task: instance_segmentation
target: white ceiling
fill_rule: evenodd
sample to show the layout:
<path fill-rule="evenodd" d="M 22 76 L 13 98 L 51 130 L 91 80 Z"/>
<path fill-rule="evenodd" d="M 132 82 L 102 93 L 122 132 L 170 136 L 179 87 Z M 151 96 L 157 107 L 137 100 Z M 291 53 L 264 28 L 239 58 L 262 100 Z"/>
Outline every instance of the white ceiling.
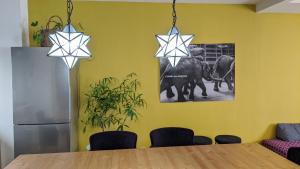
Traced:
<path fill-rule="evenodd" d="M 300 13 L 300 5 L 300 0 L 295 0 L 299 2 L 299 3 L 291 3 L 291 1 L 296 1 L 294 0 L 177 0 L 177 3 L 195 3 L 216 4 L 255 4 L 257 9 L 258 14 L 259 13 Z M 171 0 L 74 0 L 77 1 L 92 1 L 113 2 L 135 2 L 164 3 L 170 3 L 173 1 Z"/>
<path fill-rule="evenodd" d="M 199 3 L 216 4 L 255 4 L 260 1 L 263 1 L 261 0 L 178 0 L 175 2 L 180 3 Z M 76 0 L 79 1 L 102 1 L 106 2 L 110 1 L 111 2 L 149 2 L 166 3 L 170 3 L 173 1 L 171 0 Z"/>
<path fill-rule="evenodd" d="M 278 0 L 278 3 L 273 4 L 266 8 L 262 11 L 260 12 L 267 13 L 300 13 L 300 3 L 291 3 L 291 0 L 282 0 L 280 1 Z"/>

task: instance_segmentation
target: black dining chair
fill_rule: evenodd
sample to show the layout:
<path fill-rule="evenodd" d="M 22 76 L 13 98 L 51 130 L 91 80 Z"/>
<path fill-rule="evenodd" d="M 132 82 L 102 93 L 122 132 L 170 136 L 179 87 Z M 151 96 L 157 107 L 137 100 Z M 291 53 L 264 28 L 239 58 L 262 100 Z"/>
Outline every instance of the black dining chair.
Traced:
<path fill-rule="evenodd" d="M 241 138 L 237 136 L 233 135 L 219 135 L 215 137 L 215 142 L 218 144 L 237 144 L 242 142 Z"/>
<path fill-rule="evenodd" d="M 185 128 L 173 127 L 167 127 L 165 128 L 161 128 L 153 130 L 150 133 L 151 143 L 151 147 L 161 147 L 178 146 L 182 146 L 193 145 L 193 142 L 194 134 L 193 130 Z"/>
<path fill-rule="evenodd" d="M 109 131 L 105 132 L 102 132 L 91 135 L 89 139 L 90 143 L 90 150 L 92 151 L 101 150 L 105 150 L 124 149 L 132 149 L 136 148 L 137 136 L 137 134 L 132 132 L 126 131 Z"/>
<path fill-rule="evenodd" d="M 208 137 L 204 136 L 194 136 L 193 140 L 193 144 L 196 145 L 211 145 L 212 143 L 212 139 Z"/>

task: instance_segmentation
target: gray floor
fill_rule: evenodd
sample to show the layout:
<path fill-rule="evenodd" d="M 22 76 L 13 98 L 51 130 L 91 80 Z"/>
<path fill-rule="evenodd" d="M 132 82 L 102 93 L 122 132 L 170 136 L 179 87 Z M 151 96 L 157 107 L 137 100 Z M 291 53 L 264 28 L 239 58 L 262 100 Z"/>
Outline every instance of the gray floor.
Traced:
<path fill-rule="evenodd" d="M 229 91 L 226 83 L 224 81 L 219 89 L 219 92 L 214 91 L 213 89 L 214 87 L 214 83 L 206 81 L 204 81 L 204 83 L 207 89 L 207 93 L 208 95 L 207 97 L 203 97 L 201 93 L 202 93 L 202 90 L 197 85 L 194 92 L 195 97 L 194 101 L 223 101 L 234 100 L 234 95 L 233 91 Z M 167 98 L 166 95 L 166 91 L 163 91 L 160 95 L 161 102 L 177 102 L 178 95 L 177 94 L 176 88 L 173 86 L 172 85 L 172 90 L 175 95 L 173 98 Z M 192 101 L 193 100 L 188 100 L 188 95 L 185 95 L 186 100 L 188 101 Z"/>

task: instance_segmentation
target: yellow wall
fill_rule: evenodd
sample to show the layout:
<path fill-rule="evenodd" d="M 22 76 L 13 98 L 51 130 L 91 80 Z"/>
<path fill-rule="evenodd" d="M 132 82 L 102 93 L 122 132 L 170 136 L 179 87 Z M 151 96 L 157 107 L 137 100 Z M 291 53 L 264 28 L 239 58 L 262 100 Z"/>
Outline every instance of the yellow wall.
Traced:
<path fill-rule="evenodd" d="M 152 129 L 167 126 L 179 126 L 191 128 L 198 134 L 213 137 L 218 134 L 230 133 L 241 136 L 244 142 L 253 142 L 272 137 L 274 133 L 274 124 L 281 122 L 300 122 L 300 15 L 290 14 L 256 14 L 252 5 L 209 5 L 181 4 L 177 5 L 178 19 L 178 26 L 183 33 L 192 33 L 196 35 L 193 43 L 211 43 L 234 42 L 236 46 L 236 101 L 214 102 L 175 103 L 165 104 L 159 103 L 159 62 L 154 56 L 158 45 L 153 35 L 160 33 L 165 33 L 169 30 L 171 23 L 171 11 L 170 4 L 140 3 L 111 3 L 89 2 L 74 2 L 73 22 L 75 26 L 79 22 L 83 25 L 86 34 L 93 36 L 89 46 L 94 57 L 91 61 L 82 61 L 80 71 L 80 83 L 81 105 L 85 102 L 84 93 L 88 91 L 89 84 L 106 76 L 115 76 L 120 78 L 131 72 L 137 72 L 142 83 L 142 91 L 145 95 L 148 107 L 141 111 L 142 116 L 138 122 L 131 124 L 130 130 L 138 133 L 138 147 L 146 147 L 150 145 L 149 133 Z M 52 15 L 57 14 L 65 18 L 65 0 L 29 0 L 29 10 L 30 22 L 34 20 L 45 21 Z M 84 135 L 80 129 L 80 149 L 84 150 L 92 130 Z"/>

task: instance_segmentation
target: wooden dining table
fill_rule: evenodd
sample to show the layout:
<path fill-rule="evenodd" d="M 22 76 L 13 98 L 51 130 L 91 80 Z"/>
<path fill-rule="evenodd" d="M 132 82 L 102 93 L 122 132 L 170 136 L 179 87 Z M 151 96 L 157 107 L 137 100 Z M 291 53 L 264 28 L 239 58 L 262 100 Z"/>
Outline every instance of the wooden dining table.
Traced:
<path fill-rule="evenodd" d="M 300 168 L 299 166 L 258 144 L 229 144 L 225 145 L 217 144 L 216 145 L 190 146 L 175 147 L 153 148 L 138 149 L 116 150 L 104 151 L 82 152 L 60 153 L 48 154 L 22 155 L 16 158 L 13 162 L 8 165 L 5 169 L 296 169 Z"/>

